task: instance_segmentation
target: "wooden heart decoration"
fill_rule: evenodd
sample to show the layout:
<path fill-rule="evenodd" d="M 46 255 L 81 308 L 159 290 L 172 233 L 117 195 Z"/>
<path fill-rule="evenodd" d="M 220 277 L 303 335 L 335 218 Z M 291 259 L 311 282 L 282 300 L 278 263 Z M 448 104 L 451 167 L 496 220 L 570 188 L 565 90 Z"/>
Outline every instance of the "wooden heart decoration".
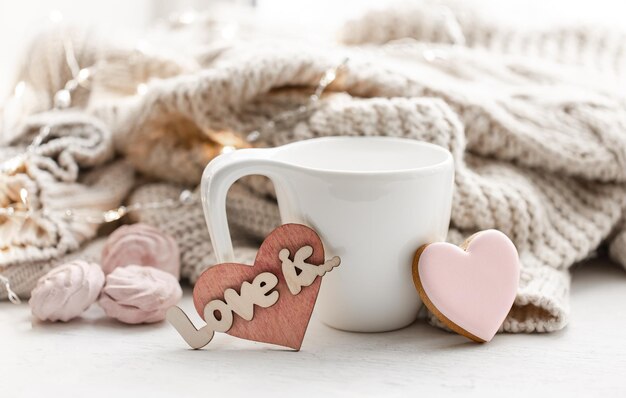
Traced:
<path fill-rule="evenodd" d="M 274 230 L 263 242 L 252 266 L 235 263 L 218 264 L 205 270 L 196 283 L 193 293 L 194 304 L 199 315 L 207 322 L 206 326 L 197 331 L 179 307 L 170 308 L 167 317 L 192 348 L 199 348 L 209 343 L 215 331 L 221 331 L 239 338 L 285 346 L 299 351 L 318 295 L 322 275 L 340 264 L 338 256 L 325 262 L 323 243 L 314 230 L 299 224 L 285 224 Z"/>
<path fill-rule="evenodd" d="M 461 247 L 443 242 L 428 244 L 419 248 L 413 260 L 413 281 L 424 303 L 437 318 L 452 330 L 477 342 L 487 342 L 492 339 L 505 319 L 513 304 L 518 286 L 520 269 L 518 253 L 512 241 L 502 232 L 495 230 L 485 230 L 477 233 L 468 238 Z"/>

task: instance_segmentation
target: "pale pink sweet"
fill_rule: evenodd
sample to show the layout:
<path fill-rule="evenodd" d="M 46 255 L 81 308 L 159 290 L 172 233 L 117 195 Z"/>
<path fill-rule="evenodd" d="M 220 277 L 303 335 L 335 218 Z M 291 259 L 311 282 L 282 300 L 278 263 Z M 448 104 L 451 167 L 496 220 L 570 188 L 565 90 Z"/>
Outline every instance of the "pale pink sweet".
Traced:
<path fill-rule="evenodd" d="M 159 322 L 165 319 L 166 311 L 177 303 L 182 296 L 182 290 L 176 278 L 169 273 L 154 268 L 137 265 L 129 265 L 114 269 L 106 278 L 106 283 L 99 301 L 100 306 L 104 309 L 107 315 L 122 322 L 132 324 Z"/>
<path fill-rule="evenodd" d="M 125 225 L 115 230 L 108 238 L 102 252 L 102 267 L 106 275 L 119 267 L 126 266 L 130 264 L 153 267 L 170 273 L 178 279 L 180 274 L 180 257 L 178 245 L 172 237 L 147 224 L 137 223 L 139 224 Z"/>
<path fill-rule="evenodd" d="M 519 281 L 520 268 L 517 250 L 509 238 L 502 232 L 495 230 L 486 230 L 473 235 L 465 250 L 451 244 L 443 242 L 429 244 L 420 255 L 418 266 L 420 281 L 426 294 L 434 306 L 448 319 L 466 331 L 485 341 L 491 340 L 505 319 L 514 301 Z"/>
<path fill-rule="evenodd" d="M 105 277 L 101 268 L 98 264 L 77 260 L 56 267 L 39 279 L 36 286 L 31 293 L 29 303 L 33 315 L 37 318 L 44 321 L 68 321 L 80 315 L 92 304 L 96 301 L 104 284 Z"/>

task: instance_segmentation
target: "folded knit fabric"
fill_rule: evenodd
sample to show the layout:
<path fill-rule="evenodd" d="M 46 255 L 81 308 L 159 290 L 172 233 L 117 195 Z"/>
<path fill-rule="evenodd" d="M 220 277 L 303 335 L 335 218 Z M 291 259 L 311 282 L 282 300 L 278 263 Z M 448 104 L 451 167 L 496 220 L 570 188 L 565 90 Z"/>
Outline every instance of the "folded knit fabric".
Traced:
<path fill-rule="evenodd" d="M 33 41 L 19 74 L 23 92 L 5 103 L 0 111 L 0 207 L 12 207 L 19 211 L 29 209 L 33 212 L 26 217 L 0 216 L 0 273 L 9 279 L 13 290 L 23 298 L 28 297 L 37 280 L 52 268 L 77 258 L 98 262 L 101 258 L 90 241 L 96 237 L 100 223 L 93 220 L 101 218 L 103 212 L 120 205 L 134 185 L 134 170 L 127 161 L 115 158 L 112 132 L 100 120 L 82 111 L 89 97 L 87 90 L 79 86 L 72 96 L 71 108 L 64 110 L 51 110 L 54 94 L 65 86 L 71 75 L 64 47 L 69 37 L 73 43 L 79 67 L 93 66 L 97 47 L 86 43 L 92 43 L 94 37 L 82 31 L 62 28 L 45 32 Z M 0 289 L 0 298 L 7 298 L 7 293 L 3 285 Z M 30 145 L 39 140 L 36 146 Z"/>
<path fill-rule="evenodd" d="M 346 23 L 339 34 L 341 42 L 351 45 L 375 44 L 381 45 L 395 41 L 405 41 L 409 39 L 424 43 L 459 44 L 474 48 L 485 49 L 493 53 L 529 56 L 553 61 L 566 65 L 581 66 L 601 72 L 595 79 L 606 81 L 614 87 L 619 85 L 621 89 L 626 87 L 624 71 L 626 67 L 626 32 L 589 24 L 553 24 L 543 27 L 539 26 L 533 29 L 522 29 L 518 26 L 490 17 L 488 7 L 483 4 L 470 4 L 475 2 L 448 0 L 427 0 L 416 3 L 407 2 L 399 6 L 369 11 L 359 18 Z"/>
<path fill-rule="evenodd" d="M 113 144 L 110 131 L 96 118 L 77 112 L 50 112 L 30 116 L 22 126 L 22 130 L 12 142 L 12 146 L 0 147 L 0 161 L 16 165 L 13 170 L 0 173 L 0 206 L 12 206 L 17 210 L 29 210 L 33 212 L 27 217 L 11 217 L 0 219 L 0 271 L 6 267 L 26 262 L 50 260 L 76 250 L 85 242 L 96 235 L 98 224 L 87 220 L 119 204 L 133 186 L 133 169 L 124 161 L 111 161 L 113 157 Z M 27 146 L 38 134 L 42 139 L 40 144 L 28 151 Z M 71 209 L 75 218 L 67 218 L 66 209 Z M 29 152 L 23 160 L 16 154 Z M 47 132 L 41 135 L 42 128 Z"/>
<path fill-rule="evenodd" d="M 12 290 L 21 298 L 29 298 L 39 279 L 53 269 L 64 264 L 77 260 L 89 262 L 99 263 L 101 256 L 101 252 L 105 242 L 105 238 L 96 238 L 81 246 L 79 249 L 64 255 L 60 255 L 51 259 L 36 261 L 25 261 L 8 266 L 0 269 L 0 273 L 10 281 Z M 3 285 L 0 289 L 0 298 L 7 299 L 7 293 Z"/>
<path fill-rule="evenodd" d="M 206 162 L 217 153 L 212 138 L 227 130 L 244 136 L 278 115 L 306 103 L 325 70 L 350 59 L 318 106 L 296 119 L 286 120 L 262 130 L 258 145 L 273 146 L 308 138 L 335 135 L 383 135 L 403 137 L 431 142 L 449 149 L 455 158 L 456 178 L 449 240 L 456 243 L 477 230 L 497 227 L 511 237 L 521 253 L 522 275 L 514 307 L 502 327 L 506 332 L 555 331 L 566 325 L 569 309 L 569 266 L 591 255 L 601 243 L 618 233 L 610 249 L 615 259 L 624 261 L 626 250 L 622 219 L 626 189 L 626 104 L 611 88 L 596 82 L 594 71 L 577 70 L 534 58 L 504 55 L 497 51 L 443 44 L 396 43 L 380 46 L 309 48 L 287 43 L 272 45 L 239 43 L 226 48 L 210 47 L 196 52 L 193 58 L 162 56 L 159 63 L 178 66 L 150 81 L 149 57 L 113 48 L 100 48 L 102 75 L 125 73 L 126 86 L 98 83 L 86 109 L 112 132 L 115 147 L 139 171 L 162 182 L 138 187 L 130 202 L 146 202 L 177 197 L 181 185 L 196 186 Z M 273 189 L 267 180 L 252 176 L 233 185 L 227 203 L 235 240 L 237 261 L 250 263 L 261 239 L 280 222 Z M 194 281 L 214 259 L 199 203 L 177 209 L 140 211 L 133 218 L 169 231 L 181 248 L 182 275 Z M 135 56 L 131 72 L 119 67 L 119 60 Z M 137 83 L 147 81 L 144 95 L 130 95 Z M 133 75 L 135 68 L 143 71 L 140 77 Z"/>
<path fill-rule="evenodd" d="M 450 240 L 458 242 L 477 230 L 496 227 L 513 238 L 522 258 L 522 277 L 515 305 L 502 328 L 510 332 L 560 330 L 566 323 L 568 314 L 569 274 L 566 268 L 590 255 L 618 224 L 622 215 L 626 170 L 625 107 L 620 98 L 601 89 L 590 89 L 582 72 L 573 80 L 559 75 L 560 69 L 549 63 L 508 58 L 478 50 L 444 46 L 445 58 L 431 63 L 423 57 L 424 45 L 404 45 L 323 53 L 247 50 L 224 55 L 234 60 L 207 72 L 151 86 L 147 101 L 136 106 L 143 119 L 125 131 L 127 136 L 149 134 L 144 125 L 166 111 L 185 116 L 202 130 L 225 128 L 244 132 L 263 121 L 267 108 L 280 108 L 281 96 L 295 96 L 279 89 L 302 85 L 301 101 L 326 68 L 341 61 L 339 55 L 351 57 L 348 68 L 331 89 L 339 94 L 328 95 L 321 107 L 292 125 L 278 127 L 264 136 L 263 145 L 271 146 L 308 138 L 335 135 L 390 135 L 429 141 L 450 149 L 455 158 L 457 170 Z M 228 200 L 232 223 L 258 240 L 246 246 L 250 251 L 279 219 L 272 192 L 266 180 L 252 177 L 235 185 Z M 157 225 L 195 225 L 180 239 L 197 241 L 198 232 L 204 236 L 196 250 L 205 253 L 205 263 L 183 265 L 183 273 L 194 279 L 213 259 L 198 206 L 195 212 L 170 212 L 171 221 L 141 213 L 137 219 Z M 144 197 L 156 195 L 148 185 L 135 193 Z"/>

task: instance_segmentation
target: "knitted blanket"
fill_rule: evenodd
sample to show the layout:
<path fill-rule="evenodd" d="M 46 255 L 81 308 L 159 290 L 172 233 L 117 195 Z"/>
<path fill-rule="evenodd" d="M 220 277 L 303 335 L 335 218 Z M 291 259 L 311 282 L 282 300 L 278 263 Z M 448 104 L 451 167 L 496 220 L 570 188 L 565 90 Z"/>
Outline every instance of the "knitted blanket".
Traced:
<path fill-rule="evenodd" d="M 593 254 L 607 240 L 614 260 L 626 265 L 626 231 L 622 220 L 626 194 L 626 104 L 618 93 L 593 70 L 557 63 L 559 56 L 531 57 L 525 46 L 511 55 L 490 47 L 470 32 L 488 29 L 473 19 L 459 19 L 467 37 L 473 38 L 468 47 L 449 44 L 444 26 L 431 26 L 435 9 L 426 7 L 353 21 L 344 40 L 359 47 L 333 44 L 310 46 L 242 40 L 227 45 L 212 41 L 193 48 L 179 40 L 177 49 L 147 54 L 73 35 L 74 48 L 86 50 L 78 59 L 96 60 L 98 74 L 88 97 L 78 104 L 82 111 L 64 114 L 67 118 L 75 117 L 78 134 L 92 125 L 109 132 L 115 151 L 151 182 L 137 184 L 127 203 L 142 203 L 177 197 L 182 187 L 196 187 L 205 164 L 217 153 L 214 138 L 227 131 L 244 136 L 280 114 L 306 104 L 324 71 L 350 59 L 315 108 L 263 130 L 255 145 L 273 146 L 308 138 L 337 135 L 386 135 L 426 141 L 448 148 L 455 158 L 456 176 L 449 241 L 457 243 L 480 229 L 497 228 L 513 239 L 520 253 L 522 271 L 516 301 L 502 328 L 509 332 L 555 331 L 565 326 L 569 315 L 569 267 Z M 0 271 L 21 295 L 27 295 L 40 273 L 69 256 L 76 256 L 97 233 L 76 220 L 68 235 L 76 239 L 62 246 L 60 236 L 42 240 L 20 241 L 22 234 L 9 231 L 10 221 L 0 219 L 0 234 L 9 254 L 1 256 Z M 230 191 L 227 205 L 239 262 L 251 262 L 261 239 L 280 222 L 272 185 L 262 177 L 248 177 L 236 183 Z M 131 214 L 131 220 L 153 224 L 173 235 L 180 244 L 184 277 L 194 282 L 202 271 L 215 261 L 199 203 L 168 210 L 146 210 Z M 39 76 L 68 74 L 63 67 L 50 62 L 41 65 L 47 71 L 26 70 L 22 78 L 41 93 L 51 94 L 61 87 L 39 83 Z M 0 179 L 0 203 L 10 203 L 9 179 L 22 178 L 33 182 L 33 196 L 50 184 L 38 179 L 38 172 L 21 171 Z M 588 42 L 578 29 L 553 34 L 542 32 L 544 39 Z M 77 167 L 102 170 L 113 160 L 106 156 Z M 67 228 L 67 220 L 55 219 L 38 225 L 42 230 Z M 38 202 L 40 208 L 65 206 L 61 199 L 49 197 Z M 598 45 L 611 56 L 621 60 L 622 48 Z M 27 142 L 20 130 L 11 130 L 12 142 Z M 180 26 L 166 32 L 175 43 Z M 383 32 L 374 40 L 358 32 Z M 106 204 L 122 203 L 123 195 L 113 196 Z M 517 43 L 516 32 L 501 30 Z M 490 26 L 490 44 L 499 31 Z M 62 46 L 49 42 L 45 48 L 62 50 Z M 135 92 L 137 84 L 146 84 L 140 95 Z M 32 114 L 16 125 L 32 123 Z M 386 42 L 408 36 L 412 41 Z M 430 23 L 428 30 L 410 29 Z M 101 192 L 82 185 L 86 192 Z M 518 33 L 533 38 L 536 33 Z"/>

